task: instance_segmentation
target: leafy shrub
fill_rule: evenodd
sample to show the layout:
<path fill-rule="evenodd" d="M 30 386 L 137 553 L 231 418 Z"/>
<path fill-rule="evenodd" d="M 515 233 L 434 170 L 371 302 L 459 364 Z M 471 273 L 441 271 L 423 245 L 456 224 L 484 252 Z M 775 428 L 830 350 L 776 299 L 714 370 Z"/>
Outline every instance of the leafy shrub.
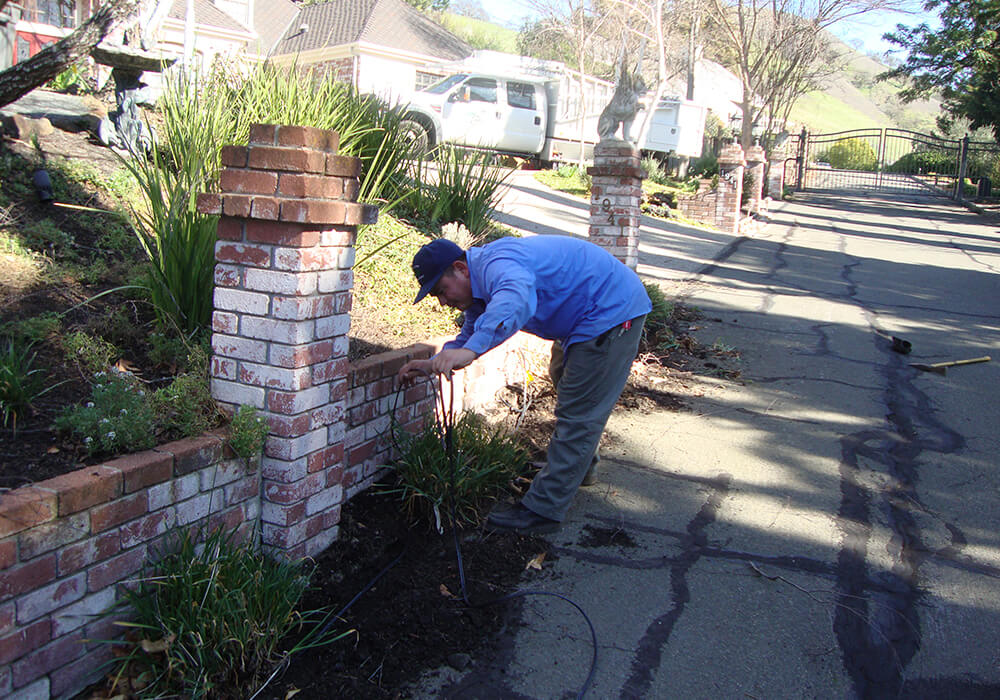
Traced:
<path fill-rule="evenodd" d="M 293 635 L 302 635 L 285 655 L 334 642 L 347 634 L 324 630 L 324 611 L 297 611 L 311 572 L 294 563 L 266 557 L 251 544 L 238 542 L 234 534 L 218 528 L 201 543 L 197 530 L 187 530 L 177 535 L 177 542 L 156 565 L 148 568 L 136 587 L 123 588 L 123 607 L 129 611 L 131 621 L 119 623 L 130 629 L 123 655 L 116 659 L 119 691 L 138 692 L 141 697 L 242 698 L 250 697 L 282 656 L 282 643 Z"/>
<path fill-rule="evenodd" d="M 161 430 L 187 437 L 196 436 L 215 426 L 219 420 L 219 413 L 217 405 L 211 395 L 208 373 L 209 358 L 206 351 L 200 347 L 196 347 L 187 361 L 188 371 L 177 376 L 169 385 L 158 390 L 153 394 L 152 401 L 154 411 Z"/>
<path fill-rule="evenodd" d="M 652 309 L 647 316 L 644 324 L 642 345 L 649 351 L 662 352 L 670 349 L 676 345 L 676 340 L 671 328 L 671 324 L 676 306 L 667 299 L 661 288 L 654 283 L 644 282 L 644 286 L 652 304 Z"/>
<path fill-rule="evenodd" d="M 133 452 L 153 447 L 157 441 L 156 421 L 152 404 L 144 389 L 130 376 L 113 371 L 98 373 L 93 384 L 90 402 L 68 408 L 56 421 L 56 427 L 72 433 L 82 440 L 83 445 L 89 454 L 104 453 L 116 454 Z"/>
<path fill-rule="evenodd" d="M 31 342 L 35 342 L 47 339 L 58 334 L 62 326 L 62 316 L 56 312 L 48 311 L 33 316 L 14 322 L 9 322 L 0 327 L 3 332 L 17 338 Z"/>
<path fill-rule="evenodd" d="M 708 178 L 719 173 L 717 156 L 713 153 L 709 152 L 691 162 L 689 166 L 688 173 L 690 176 Z"/>
<path fill-rule="evenodd" d="M 36 356 L 32 351 L 33 344 L 20 342 L 9 336 L 0 337 L 0 415 L 4 429 L 10 424 L 16 434 L 18 419 L 31 411 L 34 402 L 57 385 L 43 388 L 44 376 L 43 369 L 33 367 Z"/>
<path fill-rule="evenodd" d="M 871 145 L 864 139 L 853 138 L 837 142 L 829 149 L 818 156 L 817 161 L 828 162 L 833 168 L 840 169 L 864 171 L 874 171 L 877 167 L 877 156 Z"/>
<path fill-rule="evenodd" d="M 435 523 L 439 529 L 445 521 L 456 527 L 466 524 L 475 524 L 480 520 L 482 506 L 495 496 L 524 465 L 528 457 L 527 451 L 509 434 L 499 428 L 490 427 L 483 418 L 468 412 L 461 415 L 452 427 L 452 439 L 455 461 L 450 460 L 444 446 L 444 439 L 436 425 L 428 423 L 423 430 L 415 435 L 400 432 L 400 448 L 402 455 L 393 466 L 398 479 L 398 491 L 406 514 L 412 519 Z"/>
<path fill-rule="evenodd" d="M 50 219 L 45 218 L 31 223 L 24 227 L 22 234 L 27 245 L 36 250 L 56 252 L 63 252 L 70 248 L 73 241 L 71 236 L 60 228 Z"/>
<path fill-rule="evenodd" d="M 886 172 L 923 174 L 932 173 L 947 173 L 952 174 L 957 172 L 957 158 L 955 154 L 939 150 L 927 150 L 907 153 L 886 168 Z"/>
<path fill-rule="evenodd" d="M 85 376 L 93 376 L 108 369 L 111 364 L 120 356 L 121 352 L 116 346 L 100 338 L 95 337 L 81 331 L 77 331 L 69 334 L 63 339 L 62 346 L 68 360 L 74 363 Z"/>
<path fill-rule="evenodd" d="M 258 415 L 255 408 L 249 405 L 242 405 L 233 417 L 229 429 L 229 445 L 237 455 L 246 460 L 250 459 L 260 453 L 270 429 L 264 418 Z"/>
<path fill-rule="evenodd" d="M 665 185 L 671 183 L 672 179 L 665 169 L 662 162 L 651 156 L 644 157 L 641 164 L 646 173 L 646 178 L 655 183 Z"/>

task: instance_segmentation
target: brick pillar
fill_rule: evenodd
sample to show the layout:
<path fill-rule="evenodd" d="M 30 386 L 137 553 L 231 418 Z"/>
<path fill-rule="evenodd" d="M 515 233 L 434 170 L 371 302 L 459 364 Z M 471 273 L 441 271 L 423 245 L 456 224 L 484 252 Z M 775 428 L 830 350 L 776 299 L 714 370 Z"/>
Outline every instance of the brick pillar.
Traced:
<path fill-rule="evenodd" d="M 199 196 L 199 211 L 219 215 L 213 322 L 212 395 L 231 410 L 244 403 L 256 407 L 271 425 L 262 463 L 262 542 L 292 559 L 320 552 L 335 539 L 343 494 L 344 423 L 348 341 L 353 282 L 354 243 L 358 224 L 375 222 L 376 208 L 356 203 L 361 163 L 355 158 L 337 155 L 338 134 L 314 128 L 255 124 L 251 130 L 249 146 L 226 146 L 222 152 L 221 193 Z"/>
<path fill-rule="evenodd" d="M 783 197 L 783 192 L 785 185 L 785 163 L 788 156 L 787 141 L 781 145 L 773 147 L 768 159 L 770 163 L 767 178 L 769 196 L 776 201 L 781 201 Z"/>
<path fill-rule="evenodd" d="M 639 149 L 634 145 L 621 140 L 599 142 L 594 148 L 594 165 L 586 170 L 592 177 L 592 187 L 589 235 L 591 241 L 605 248 L 633 270 L 637 268 L 640 209 L 642 194 L 641 184 L 644 174 L 640 166 L 641 158 Z"/>
<path fill-rule="evenodd" d="M 740 206 L 742 191 L 744 169 L 746 165 L 741 146 L 736 142 L 725 145 L 722 149 L 718 158 L 719 175 L 715 217 L 715 226 L 721 231 L 738 234 L 741 217 Z"/>
<path fill-rule="evenodd" d="M 745 158 L 747 165 L 747 169 L 751 174 L 753 179 L 752 188 L 747 206 L 749 213 L 760 213 L 766 163 L 766 158 L 764 150 L 759 144 L 756 143 L 746 151 Z"/>

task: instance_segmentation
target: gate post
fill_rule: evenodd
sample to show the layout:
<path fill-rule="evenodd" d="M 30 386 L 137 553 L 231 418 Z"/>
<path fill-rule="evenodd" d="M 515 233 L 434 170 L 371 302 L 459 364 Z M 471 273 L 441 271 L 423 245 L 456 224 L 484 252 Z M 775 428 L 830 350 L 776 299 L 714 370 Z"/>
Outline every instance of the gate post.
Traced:
<path fill-rule="evenodd" d="M 773 146 L 770 153 L 766 156 L 769 164 L 767 179 L 769 196 L 776 201 L 782 200 L 785 183 L 785 165 L 788 158 L 788 149 L 787 140 Z"/>
<path fill-rule="evenodd" d="M 641 168 L 641 154 L 637 146 L 628 142 L 616 140 L 606 140 L 598 143 L 594 148 L 594 165 L 588 168 L 587 172 L 592 178 L 589 237 L 592 242 L 603 247 L 634 271 L 637 267 L 639 231 L 641 212 L 642 189 L 641 185 L 644 174 Z"/>
<path fill-rule="evenodd" d="M 752 214 L 760 214 L 761 207 L 765 169 L 767 161 L 763 147 L 756 141 L 746 152 L 745 157 L 747 168 L 752 177 L 751 189 L 747 206 L 748 212 Z"/>
<path fill-rule="evenodd" d="M 258 124 L 251 127 L 249 146 L 225 146 L 222 151 L 221 194 L 201 194 L 197 203 L 201 212 L 220 215 L 216 253 L 211 379 L 213 398 L 233 409 L 245 403 L 257 408 L 270 426 L 262 462 L 261 535 L 264 546 L 291 559 L 313 555 L 326 548 L 336 537 L 343 492 L 347 354 L 353 282 L 354 243 L 358 224 L 375 222 L 376 208 L 357 203 L 360 160 L 338 155 L 338 134 L 315 128 Z"/>
<path fill-rule="evenodd" d="M 739 143 L 733 142 L 724 146 L 718 158 L 719 175 L 718 182 L 718 194 L 716 199 L 715 226 L 720 230 L 738 235 L 740 231 L 741 209 L 741 203 L 743 184 L 743 177 L 746 164 L 743 150 Z"/>
<path fill-rule="evenodd" d="M 967 133 L 960 142 L 958 176 L 955 187 L 955 193 L 954 198 L 958 201 L 963 201 L 964 197 L 964 181 L 967 173 L 968 157 L 969 137 Z"/>
<path fill-rule="evenodd" d="M 807 164 L 806 160 L 808 153 L 808 131 L 804 126 L 800 135 L 797 159 L 797 167 L 796 190 L 804 190 L 805 169 Z"/>

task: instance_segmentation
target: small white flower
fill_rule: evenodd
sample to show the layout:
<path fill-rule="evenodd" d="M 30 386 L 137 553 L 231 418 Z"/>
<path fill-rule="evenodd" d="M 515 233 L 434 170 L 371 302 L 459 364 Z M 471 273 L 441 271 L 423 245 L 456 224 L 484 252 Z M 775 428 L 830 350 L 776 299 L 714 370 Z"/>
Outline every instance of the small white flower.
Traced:
<path fill-rule="evenodd" d="M 107 418 L 103 418 L 99 421 L 101 425 L 102 424 L 105 424 L 110 422 L 111 421 Z"/>
<path fill-rule="evenodd" d="M 89 446 L 93 442 L 93 438 L 88 436 L 88 437 L 85 438 L 84 443 L 84 444 Z"/>
<path fill-rule="evenodd" d="M 111 440 L 115 439 L 116 435 L 117 434 L 113 431 L 106 433 L 106 438 L 110 440 Z"/>
<path fill-rule="evenodd" d="M 90 401 L 86 403 L 86 407 L 88 408 L 92 408 L 95 406 L 94 402 Z"/>
<path fill-rule="evenodd" d="M 127 415 L 127 409 L 123 408 L 120 411 L 120 415 Z"/>
<path fill-rule="evenodd" d="M 102 371 L 100 371 L 93 376 L 98 377 L 102 377 L 106 376 L 106 372 Z"/>
<path fill-rule="evenodd" d="M 144 390 L 139 389 L 138 394 L 140 396 L 145 396 L 145 394 Z"/>

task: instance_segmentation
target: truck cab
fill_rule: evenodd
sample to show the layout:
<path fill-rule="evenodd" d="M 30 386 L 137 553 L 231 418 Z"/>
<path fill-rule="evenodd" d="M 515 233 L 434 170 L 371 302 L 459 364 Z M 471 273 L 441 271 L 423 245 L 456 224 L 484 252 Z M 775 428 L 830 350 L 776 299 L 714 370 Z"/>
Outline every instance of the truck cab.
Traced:
<path fill-rule="evenodd" d="M 443 142 L 519 154 L 538 154 L 544 146 L 546 134 L 547 100 L 543 82 L 481 73 L 458 73 L 414 94 L 406 116 L 406 129 L 417 147 L 427 148 Z"/>

